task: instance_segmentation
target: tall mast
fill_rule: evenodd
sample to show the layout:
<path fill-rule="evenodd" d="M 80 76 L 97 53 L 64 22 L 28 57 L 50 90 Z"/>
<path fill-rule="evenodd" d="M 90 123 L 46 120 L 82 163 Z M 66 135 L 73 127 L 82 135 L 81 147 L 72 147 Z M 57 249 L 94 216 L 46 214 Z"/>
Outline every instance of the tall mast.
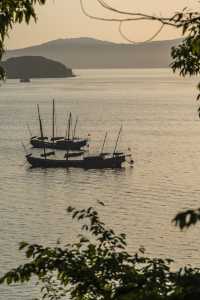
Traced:
<path fill-rule="evenodd" d="M 78 117 L 77 116 L 74 128 L 73 133 L 72 139 L 74 140 L 76 132 L 77 125 L 78 121 Z"/>
<path fill-rule="evenodd" d="M 40 132 L 43 143 L 43 146 L 44 156 L 46 160 L 46 150 L 44 137 L 42 123 L 40 115 L 39 104 L 37 104 L 38 115 L 40 130 Z"/>
<path fill-rule="evenodd" d="M 68 122 L 68 136 L 67 138 L 69 141 L 70 137 L 71 123 L 72 116 L 71 112 L 70 111 Z"/>
<path fill-rule="evenodd" d="M 52 117 L 52 137 L 53 143 L 54 145 L 55 133 L 55 102 L 53 98 L 53 102 Z"/>
<path fill-rule="evenodd" d="M 105 144 L 107 137 L 107 132 L 106 132 L 102 146 L 100 154 L 102 154 L 104 149 Z"/>
<path fill-rule="evenodd" d="M 114 155 L 116 151 L 119 139 L 122 129 L 122 125 L 121 125 L 117 138 L 114 149 L 113 154 Z"/>
<path fill-rule="evenodd" d="M 66 135 L 67 138 L 66 145 L 68 140 L 69 143 L 70 135 L 71 121 L 71 116 L 72 118 L 71 112 L 70 112 L 68 120 L 68 129 Z M 66 154 L 66 158 L 68 161 L 69 149 L 69 145 L 67 148 Z"/>

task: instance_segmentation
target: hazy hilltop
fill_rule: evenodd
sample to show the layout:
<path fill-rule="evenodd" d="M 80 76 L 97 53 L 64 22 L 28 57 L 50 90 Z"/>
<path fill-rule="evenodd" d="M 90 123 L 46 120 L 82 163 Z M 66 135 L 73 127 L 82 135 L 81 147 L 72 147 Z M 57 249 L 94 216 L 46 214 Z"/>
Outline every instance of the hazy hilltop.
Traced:
<path fill-rule="evenodd" d="M 180 39 L 173 40 L 159 41 L 137 44 L 120 44 L 88 38 L 74 38 L 72 39 L 60 39 L 52 41 L 39 45 L 21 49 L 13 50 L 8 50 L 4 56 L 5 59 L 15 56 L 25 56 L 29 55 L 38 56 L 44 56 L 47 58 L 60 61 L 66 65 L 76 69 L 83 68 L 83 69 L 88 68 L 164 68 L 169 66 L 171 60 L 170 55 L 170 50 L 172 46 L 176 46 L 180 41 Z"/>
<path fill-rule="evenodd" d="M 14 57 L 10 58 L 5 61 L 4 60 L 1 64 L 5 70 L 8 79 L 25 78 L 53 78 L 72 77 L 73 75 L 72 70 L 68 68 L 63 64 L 59 62 L 55 61 L 39 56 L 22 56 L 18 57 Z"/>

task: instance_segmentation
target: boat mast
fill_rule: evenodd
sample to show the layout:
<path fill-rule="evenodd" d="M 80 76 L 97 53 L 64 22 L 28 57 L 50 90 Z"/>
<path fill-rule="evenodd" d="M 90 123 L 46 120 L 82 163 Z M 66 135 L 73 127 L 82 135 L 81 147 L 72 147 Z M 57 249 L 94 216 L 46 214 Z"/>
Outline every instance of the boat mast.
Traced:
<path fill-rule="evenodd" d="M 46 150 L 44 136 L 43 132 L 42 121 L 40 115 L 39 104 L 37 104 L 38 116 L 40 128 L 40 132 L 43 143 L 43 146 L 44 156 L 46 160 Z"/>
<path fill-rule="evenodd" d="M 70 137 L 71 123 L 72 116 L 71 112 L 70 111 L 68 122 L 68 136 L 67 138 L 69 141 Z"/>
<path fill-rule="evenodd" d="M 109 133 L 106 132 L 102 146 L 100 154 L 102 154 L 104 149 L 105 143 L 107 138 L 107 134 Z"/>
<path fill-rule="evenodd" d="M 55 102 L 53 98 L 53 102 L 52 117 L 52 135 L 53 145 L 55 141 L 54 142 L 55 136 Z"/>
<path fill-rule="evenodd" d="M 72 140 L 74 140 L 76 132 L 77 125 L 78 121 L 78 117 L 77 116 L 76 120 L 73 132 Z"/>
<path fill-rule="evenodd" d="M 122 129 L 122 125 L 121 125 L 117 138 L 114 149 L 113 154 L 113 156 L 116 152 L 117 147 L 119 139 Z"/>
<path fill-rule="evenodd" d="M 72 116 L 71 112 L 70 112 L 67 122 L 67 126 L 66 130 L 65 139 L 68 140 L 70 139 L 70 134 L 71 124 L 71 120 Z"/>
<path fill-rule="evenodd" d="M 71 112 L 70 112 L 68 120 L 68 128 L 66 136 L 67 134 L 67 141 L 69 142 L 70 138 L 70 134 L 71 124 L 71 120 L 72 116 Z M 68 145 L 66 153 L 66 158 L 68 161 L 69 149 L 69 143 Z"/>

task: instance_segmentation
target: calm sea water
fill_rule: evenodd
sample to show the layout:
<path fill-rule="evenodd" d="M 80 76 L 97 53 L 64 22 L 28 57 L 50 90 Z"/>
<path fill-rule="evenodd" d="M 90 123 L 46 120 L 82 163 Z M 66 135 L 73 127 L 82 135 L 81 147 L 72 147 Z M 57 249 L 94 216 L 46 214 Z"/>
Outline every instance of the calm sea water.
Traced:
<path fill-rule="evenodd" d="M 181 232 L 170 223 L 177 211 L 200 206 L 200 123 L 197 115 L 196 90 L 197 79 L 182 79 L 172 74 L 170 70 L 77 70 L 78 77 L 70 79 L 33 80 L 27 84 L 9 79 L 0 89 L 0 249 L 0 276 L 6 271 L 24 261 L 23 255 L 17 250 L 19 241 L 24 240 L 53 246 L 59 237 L 63 243 L 74 240 L 79 228 L 67 215 L 65 210 L 70 204 L 79 208 L 91 206 L 98 207 L 97 200 L 103 201 L 107 206 L 98 208 L 103 220 L 117 231 L 127 233 L 129 250 L 133 253 L 141 246 L 145 247 L 148 255 L 175 258 L 175 266 L 187 264 L 200 265 L 199 254 L 200 254 L 199 225 L 186 232 Z M 123 132 L 118 149 L 126 150 L 130 146 L 135 162 L 134 169 L 127 165 L 121 170 L 92 170 L 86 171 L 77 169 L 63 170 L 53 170 L 31 169 L 25 162 L 21 141 L 28 145 L 29 134 L 25 126 L 28 122 L 34 134 L 38 134 L 38 127 L 36 111 L 36 104 L 39 102 L 46 135 L 51 132 L 51 108 L 52 98 L 56 99 L 57 133 L 64 135 L 68 111 L 79 116 L 78 132 L 80 136 L 91 134 L 91 152 L 100 149 L 105 132 L 109 134 L 106 149 L 112 150 L 121 122 L 123 126 Z M 37 289 L 31 285 L 12 287 L 0 286 L 0 300 L 22 299 L 30 299 L 37 295 Z"/>

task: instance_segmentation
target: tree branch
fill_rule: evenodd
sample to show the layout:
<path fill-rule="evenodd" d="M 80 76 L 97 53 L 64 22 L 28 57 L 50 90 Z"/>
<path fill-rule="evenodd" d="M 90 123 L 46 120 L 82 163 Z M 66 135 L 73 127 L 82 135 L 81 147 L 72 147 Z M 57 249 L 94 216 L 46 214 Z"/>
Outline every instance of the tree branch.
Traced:
<path fill-rule="evenodd" d="M 200 22 L 200 14 L 197 12 L 191 12 L 184 8 L 182 12 L 178 12 L 174 13 L 171 17 L 165 17 L 153 15 L 143 14 L 145 13 L 133 12 L 118 9 L 110 5 L 104 0 L 95 0 L 99 5 L 107 11 L 117 14 L 118 16 L 113 18 L 97 16 L 89 13 L 86 9 L 84 4 L 84 0 L 80 0 L 81 9 L 84 15 L 92 19 L 102 21 L 111 22 L 115 22 L 119 23 L 119 32 L 122 37 L 127 41 L 131 43 L 138 43 L 131 39 L 124 33 L 122 29 L 123 23 L 127 22 L 138 21 L 155 21 L 161 23 L 161 25 L 157 31 L 151 37 L 146 40 L 141 42 L 151 41 L 158 36 L 165 26 L 171 26 L 177 28 L 182 28 L 184 35 L 190 25 L 195 23 Z"/>

